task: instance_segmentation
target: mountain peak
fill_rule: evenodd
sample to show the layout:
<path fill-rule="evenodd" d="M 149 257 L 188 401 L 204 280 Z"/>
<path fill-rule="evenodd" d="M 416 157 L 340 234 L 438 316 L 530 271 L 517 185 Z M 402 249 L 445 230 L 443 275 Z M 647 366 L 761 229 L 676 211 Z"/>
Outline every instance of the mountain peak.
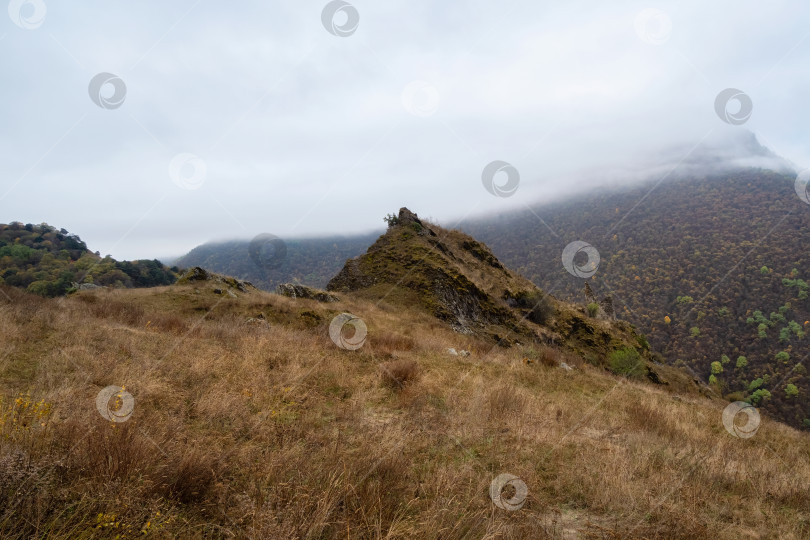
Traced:
<path fill-rule="evenodd" d="M 327 290 L 343 292 L 356 291 L 373 298 L 386 299 L 398 299 L 408 305 L 416 304 L 430 311 L 434 316 L 447 322 L 456 330 L 463 333 L 480 333 L 486 328 L 494 338 L 512 329 L 527 339 L 535 334 L 519 324 L 519 320 L 501 298 L 523 291 L 543 296 L 533 284 L 507 270 L 487 247 L 459 231 L 448 231 L 435 224 L 425 222 L 409 209 L 402 207 L 396 216 L 388 215 L 389 228 L 363 255 L 347 261 L 343 268 L 327 285 Z M 493 327 L 500 327 L 492 334 Z"/>
<path fill-rule="evenodd" d="M 413 212 L 406 207 L 401 207 L 398 213 L 398 220 L 400 224 L 416 223 L 421 225 L 422 223 L 417 214 Z"/>
<path fill-rule="evenodd" d="M 746 129 L 737 129 L 720 131 L 706 138 L 703 144 L 685 158 L 681 158 L 683 170 L 693 173 L 719 172 L 750 168 L 772 170 L 776 172 L 787 173 L 795 172 L 795 165 L 772 150 L 761 142 L 755 133 Z M 676 153 L 683 153 L 684 149 L 680 148 Z"/>
<path fill-rule="evenodd" d="M 408 208 L 401 208 L 397 216 L 388 215 L 389 228 L 363 255 L 347 260 L 343 268 L 327 285 L 327 291 L 350 293 L 367 300 L 421 310 L 444 322 L 457 332 L 475 335 L 501 346 L 524 344 L 560 345 L 601 365 L 612 351 L 628 347 L 638 349 L 642 358 L 653 359 L 649 349 L 638 345 L 645 342 L 628 323 L 608 317 L 588 316 L 584 306 L 559 301 L 501 263 L 486 245 L 457 230 L 447 230 L 436 224 L 422 220 Z M 657 382 L 661 378 L 648 366 L 648 376 Z"/>

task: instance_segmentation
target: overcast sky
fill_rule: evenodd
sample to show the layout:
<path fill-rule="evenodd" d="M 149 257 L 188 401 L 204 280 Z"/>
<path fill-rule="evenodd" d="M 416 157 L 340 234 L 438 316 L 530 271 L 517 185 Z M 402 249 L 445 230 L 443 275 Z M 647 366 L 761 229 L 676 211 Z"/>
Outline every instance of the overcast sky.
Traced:
<path fill-rule="evenodd" d="M 225 2 L 178 0 L 168 2 L 13 0 L 0 24 L 2 159 L 0 166 L 0 221 L 47 222 L 80 235 L 91 249 L 123 259 L 177 256 L 208 240 L 273 234 L 284 237 L 355 233 L 383 227 L 382 216 L 403 206 L 450 226 L 465 218 L 495 211 L 507 211 L 630 177 L 663 161 L 676 163 L 695 147 L 749 129 L 766 145 L 803 168 L 810 164 L 807 128 L 810 117 L 810 5 L 806 1 L 542 2 L 527 0 L 446 2 L 422 0 L 353 0 L 350 6 L 307 0 Z M 498 197 L 483 187 L 482 170 L 496 159 L 512 165 L 520 180 L 512 196 Z M 728 87 L 742 90 L 754 106 L 750 116 L 733 125 L 741 102 L 730 101 L 731 125 L 716 114 L 715 97 Z M 507 181 L 507 172 L 497 175 L 496 187 Z"/>

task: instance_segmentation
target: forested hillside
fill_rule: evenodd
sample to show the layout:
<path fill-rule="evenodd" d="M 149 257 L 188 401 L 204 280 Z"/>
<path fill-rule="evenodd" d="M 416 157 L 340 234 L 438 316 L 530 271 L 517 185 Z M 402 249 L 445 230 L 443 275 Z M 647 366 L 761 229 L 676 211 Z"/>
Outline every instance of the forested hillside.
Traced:
<path fill-rule="evenodd" d="M 143 287 L 172 284 L 176 279 L 176 269 L 169 269 L 157 260 L 117 261 L 109 256 L 103 258 L 97 253 L 91 252 L 79 237 L 63 229 L 59 230 L 45 223 L 36 225 L 13 222 L 9 224 L 0 224 L 0 282 L 43 296 L 49 297 L 62 295 L 74 289 L 76 285 L 87 284 L 118 287 Z"/>
<path fill-rule="evenodd" d="M 806 376 L 808 332 L 810 325 L 810 255 L 806 248 L 810 239 L 810 208 L 794 192 L 794 176 L 750 169 L 713 177 L 672 180 L 613 192 L 603 192 L 561 204 L 538 206 L 531 210 L 465 224 L 464 230 L 488 244 L 499 258 L 544 289 L 561 298 L 585 302 L 583 288 L 586 280 L 569 275 L 560 261 L 563 248 L 575 239 L 587 242 L 597 248 L 601 260 L 596 274 L 587 280 L 599 298 L 612 294 L 618 315 L 637 325 L 648 336 L 653 349 L 662 352 L 669 362 L 687 365 L 729 399 L 746 399 L 795 426 L 810 427 L 810 381 Z"/>

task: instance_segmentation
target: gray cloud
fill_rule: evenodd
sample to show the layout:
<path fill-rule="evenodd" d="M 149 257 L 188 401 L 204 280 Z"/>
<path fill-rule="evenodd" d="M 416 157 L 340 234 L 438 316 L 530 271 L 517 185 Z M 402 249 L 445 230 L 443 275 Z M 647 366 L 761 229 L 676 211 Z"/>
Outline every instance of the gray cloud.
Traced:
<path fill-rule="evenodd" d="M 636 2 L 539 4 L 520 0 L 505 6 L 476 0 L 457 6 L 423 0 L 354 3 L 361 17 L 356 33 L 343 38 L 329 34 L 321 24 L 322 1 L 222 4 L 189 1 L 144 5 L 94 2 L 80 6 L 45 0 L 48 10 L 43 25 L 30 31 L 18 27 L 7 17 L 0 26 L 0 63 L 7 81 L 1 89 L 3 159 L 0 208 L 5 221 L 48 222 L 81 235 L 92 249 L 123 258 L 177 255 L 206 240 L 270 232 L 282 237 L 359 232 L 382 227 L 382 215 L 405 205 L 450 225 L 463 217 L 517 208 L 627 179 L 666 173 L 702 140 L 698 152 L 725 140 L 742 141 L 746 129 L 755 132 L 760 141 L 799 166 L 810 163 L 803 127 L 810 111 L 803 107 L 810 85 L 807 19 L 810 7 L 798 1 L 754 2 L 659 2 L 655 7 L 667 13 L 672 24 L 668 39 L 656 46 L 638 37 L 635 16 L 650 5 Z M 513 197 L 494 198 L 481 185 L 481 170 L 494 159 L 509 162 L 520 171 L 521 185 Z M 723 123 L 714 112 L 715 96 L 731 86 L 749 94 L 754 107 L 751 119 L 740 128 Z M 104 110 L 88 97 L 88 83 L 99 71 L 117 74 L 127 84 L 126 100 L 119 109 Z M 208 171 L 200 189 L 184 190 L 171 181 L 168 165 L 175 155 L 188 152 L 201 157 Z M 401 97 L 412 81 L 424 81 L 435 87 L 438 105 L 432 114 L 410 115 Z M 729 158 L 747 164 L 767 163 L 760 158 L 753 161 L 730 152 Z"/>

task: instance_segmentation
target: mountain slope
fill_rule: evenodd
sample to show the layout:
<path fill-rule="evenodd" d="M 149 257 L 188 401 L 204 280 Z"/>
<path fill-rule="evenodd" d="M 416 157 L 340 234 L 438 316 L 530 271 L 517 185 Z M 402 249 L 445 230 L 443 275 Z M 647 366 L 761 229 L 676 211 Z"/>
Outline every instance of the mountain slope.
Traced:
<path fill-rule="evenodd" d="M 321 302 L 266 293 L 235 280 L 194 271 L 168 288 L 88 290 L 60 299 L 42 299 L 5 286 L 0 297 L 0 334 L 5 354 L 0 366 L 0 535 L 9 538 L 141 537 L 364 538 L 675 538 L 804 537 L 810 520 L 808 437 L 764 416 L 752 438 L 733 437 L 723 424 L 724 401 L 703 397 L 693 384 L 656 385 L 642 379 L 617 377 L 558 346 L 530 344 L 497 347 L 483 325 L 473 325 L 481 334 L 460 334 L 423 304 L 393 293 L 382 300 L 374 287 L 336 293 L 338 302 Z M 363 319 L 368 334 L 361 348 L 349 351 L 332 341 L 331 322 L 343 312 Z M 396 236 L 407 231 L 394 229 L 385 240 L 390 258 L 405 260 L 414 244 L 436 238 L 415 235 L 396 247 Z M 437 237 L 457 256 L 456 234 Z M 444 271 L 468 276 L 472 267 L 459 264 Z M 498 290 L 469 279 L 484 292 Z M 511 286 L 526 282 L 510 275 Z"/>
<path fill-rule="evenodd" d="M 805 279 L 810 279 L 810 256 L 804 247 L 810 239 L 810 208 L 794 192 L 794 175 L 751 169 L 745 169 L 717 176 L 673 179 L 622 190 L 608 191 L 559 204 L 533 207 L 531 211 L 467 223 L 463 229 L 490 244 L 499 258 L 548 291 L 570 301 L 583 298 L 583 281 L 568 274 L 559 260 L 566 244 L 577 239 L 589 242 L 600 252 L 601 264 L 589 283 L 598 295 L 612 294 L 623 317 L 637 325 L 669 362 L 690 366 L 702 379 L 733 399 L 750 399 L 770 413 L 800 427 L 810 416 L 810 381 L 806 376 L 806 330 L 810 324 L 810 306 Z"/>
<path fill-rule="evenodd" d="M 346 258 L 353 257 L 360 254 L 372 243 L 379 233 L 346 237 L 334 237 L 284 240 L 285 255 L 272 265 L 257 263 L 250 255 L 250 241 L 242 241 L 214 242 L 195 247 L 187 254 L 174 261 L 175 265 L 185 268 L 198 266 L 210 271 L 229 275 L 246 280 L 265 290 L 273 290 L 282 283 L 293 282 L 319 288 L 323 288 L 331 277 L 338 272 Z"/>

